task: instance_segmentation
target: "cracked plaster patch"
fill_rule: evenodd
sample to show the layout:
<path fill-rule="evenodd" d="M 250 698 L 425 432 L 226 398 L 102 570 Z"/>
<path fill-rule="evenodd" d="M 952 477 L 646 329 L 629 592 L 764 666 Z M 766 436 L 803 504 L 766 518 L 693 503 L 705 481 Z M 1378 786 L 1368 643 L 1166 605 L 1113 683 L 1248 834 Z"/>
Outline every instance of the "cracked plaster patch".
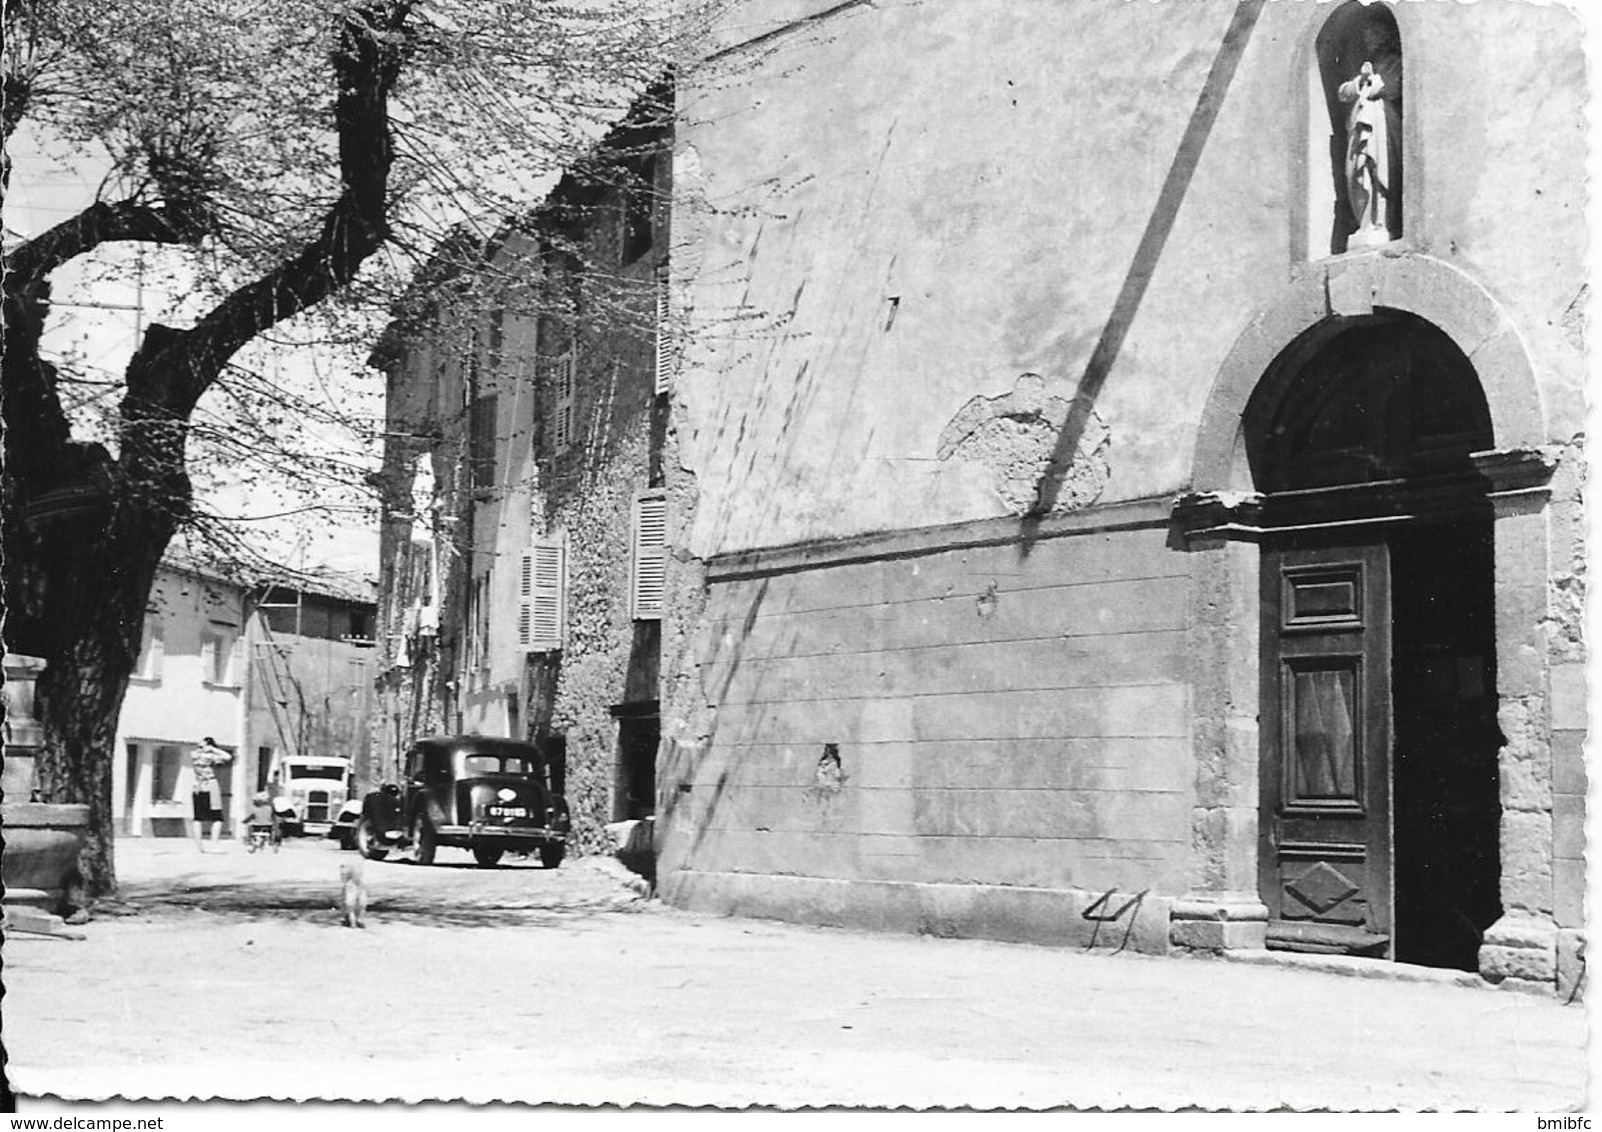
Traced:
<path fill-rule="evenodd" d="M 1074 511 L 1096 501 L 1110 476 L 1107 456 L 1111 431 L 1091 406 L 1077 412 L 1075 402 L 1046 394 L 1046 382 L 1039 374 L 1021 374 L 1011 392 L 994 398 L 978 396 L 969 401 L 943 429 L 936 454 L 941 461 L 955 458 L 983 465 L 990 471 L 996 490 L 1009 510 L 1020 516 L 1034 510 L 1044 482 L 1054 488 L 1052 512 Z M 1070 420 L 1079 432 L 1071 457 L 1061 464 L 1052 461 L 1054 450 Z"/>

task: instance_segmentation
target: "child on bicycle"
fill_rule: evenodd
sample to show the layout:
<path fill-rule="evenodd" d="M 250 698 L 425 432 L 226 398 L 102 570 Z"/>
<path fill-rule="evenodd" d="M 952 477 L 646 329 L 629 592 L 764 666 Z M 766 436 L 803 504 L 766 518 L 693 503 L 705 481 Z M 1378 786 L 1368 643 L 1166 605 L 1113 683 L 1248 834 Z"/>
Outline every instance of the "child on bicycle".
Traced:
<path fill-rule="evenodd" d="M 280 838 L 277 816 L 271 805 L 267 792 L 258 792 L 253 796 L 249 819 L 249 847 L 252 851 L 270 844 L 276 851 Z"/>

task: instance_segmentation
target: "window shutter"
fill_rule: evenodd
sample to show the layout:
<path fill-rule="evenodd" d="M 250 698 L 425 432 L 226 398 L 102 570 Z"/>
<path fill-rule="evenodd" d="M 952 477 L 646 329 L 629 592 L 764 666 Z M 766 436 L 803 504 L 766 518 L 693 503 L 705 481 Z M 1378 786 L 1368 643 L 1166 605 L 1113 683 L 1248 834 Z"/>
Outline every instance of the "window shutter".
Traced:
<path fill-rule="evenodd" d="M 676 347 L 670 323 L 669 276 L 665 268 L 658 268 L 655 280 L 656 313 L 655 326 L 655 393 L 661 394 L 669 391 L 676 362 Z"/>
<path fill-rule="evenodd" d="M 553 449 L 556 454 L 564 453 L 571 445 L 573 412 L 574 368 L 575 364 L 574 354 L 570 352 L 557 360 L 553 369 L 553 379 L 554 405 L 552 417 L 552 439 Z"/>
<path fill-rule="evenodd" d="M 490 394 L 476 399 L 471 404 L 469 419 L 469 456 L 471 484 L 474 488 L 495 487 L 497 404 L 497 395 Z"/>
<path fill-rule="evenodd" d="M 520 648 L 534 653 L 561 649 L 565 630 L 565 547 L 559 540 L 537 542 L 521 555 L 517 633 Z"/>
<path fill-rule="evenodd" d="M 136 677 L 149 680 L 159 680 L 161 676 L 162 663 L 164 652 L 163 627 L 160 621 L 147 616 L 145 623 Z"/>
<path fill-rule="evenodd" d="M 638 498 L 635 503 L 631 597 L 631 618 L 638 620 L 655 620 L 662 618 L 665 592 L 666 544 L 666 499 L 660 496 Z"/>

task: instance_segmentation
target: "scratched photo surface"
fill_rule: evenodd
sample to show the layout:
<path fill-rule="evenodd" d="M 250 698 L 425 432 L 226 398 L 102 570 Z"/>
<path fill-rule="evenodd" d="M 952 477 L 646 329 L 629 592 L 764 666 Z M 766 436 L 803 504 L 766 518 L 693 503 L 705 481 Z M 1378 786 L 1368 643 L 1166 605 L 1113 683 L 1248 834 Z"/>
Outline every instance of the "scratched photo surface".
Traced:
<path fill-rule="evenodd" d="M 1209 0 L 697 0 L 673 6 L 400 0 L 64 3 L 6 7 L 4 1035 L 9 1104 L 28 1112 L 152 1116 L 239 1101 L 490 1102 L 568 1106 L 1572 1113 L 1587 1108 L 1587 385 L 1595 26 L 1571 4 Z"/>

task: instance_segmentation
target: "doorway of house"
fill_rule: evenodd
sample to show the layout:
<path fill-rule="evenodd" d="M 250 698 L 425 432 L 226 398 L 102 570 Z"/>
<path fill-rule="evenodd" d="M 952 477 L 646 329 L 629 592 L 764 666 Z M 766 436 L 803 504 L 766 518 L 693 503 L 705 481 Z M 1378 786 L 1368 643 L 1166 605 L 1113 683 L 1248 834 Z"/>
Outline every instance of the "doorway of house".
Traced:
<path fill-rule="evenodd" d="M 619 719 L 618 757 L 615 793 L 614 820 L 637 820 L 653 816 L 655 812 L 656 788 L 655 764 L 659 739 L 659 720 L 655 714 L 645 716 L 623 717 Z"/>
<path fill-rule="evenodd" d="M 1481 934 L 1499 917 L 1499 777 L 1497 755 L 1503 740 L 1497 724 L 1492 537 L 1489 521 L 1465 521 L 1406 528 L 1391 537 L 1393 644 L 1392 692 L 1395 722 L 1393 745 L 1396 959 L 1419 964 L 1475 970 Z"/>
<path fill-rule="evenodd" d="M 1288 349 L 1265 376 L 1247 412 L 1247 448 L 1263 499 L 1260 887 L 1270 914 L 1269 947 L 1385 957 L 1425 965 L 1475 969 L 1481 934 L 1500 915 L 1498 750 L 1493 539 L 1484 485 L 1470 454 L 1492 446 L 1488 408 L 1472 366 L 1444 333 L 1419 319 L 1393 312 L 1326 323 Z"/>

